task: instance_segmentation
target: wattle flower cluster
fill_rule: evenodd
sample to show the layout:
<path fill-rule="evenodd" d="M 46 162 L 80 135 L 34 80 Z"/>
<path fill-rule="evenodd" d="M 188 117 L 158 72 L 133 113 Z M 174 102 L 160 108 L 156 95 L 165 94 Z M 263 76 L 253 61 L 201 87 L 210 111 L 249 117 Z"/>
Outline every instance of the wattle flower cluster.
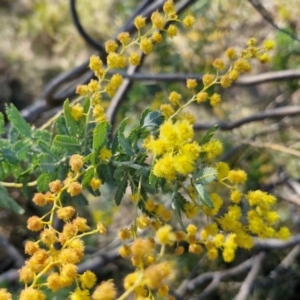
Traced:
<path fill-rule="evenodd" d="M 153 174 L 158 177 L 162 177 L 173 181 L 177 175 L 186 175 L 190 173 L 194 170 L 194 165 L 201 151 L 201 147 L 197 143 L 192 141 L 194 135 L 193 126 L 188 120 L 173 121 L 169 119 L 162 124 L 159 131 L 159 135 L 157 139 L 152 135 L 144 141 L 143 147 L 155 156 L 155 164 L 153 168 Z"/>

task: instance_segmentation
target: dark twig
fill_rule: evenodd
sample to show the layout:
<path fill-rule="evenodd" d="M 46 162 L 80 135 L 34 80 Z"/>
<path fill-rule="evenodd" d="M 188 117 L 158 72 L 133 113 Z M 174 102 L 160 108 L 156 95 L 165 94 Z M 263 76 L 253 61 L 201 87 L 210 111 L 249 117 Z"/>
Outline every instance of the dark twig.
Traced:
<path fill-rule="evenodd" d="M 248 123 L 265 119 L 270 118 L 277 118 L 296 115 L 300 113 L 300 106 L 296 105 L 294 106 L 287 106 L 274 109 L 265 111 L 260 113 L 257 113 L 252 115 L 229 123 L 221 122 L 211 124 L 203 123 L 196 123 L 194 126 L 195 130 L 199 130 L 208 129 L 217 124 L 219 125 L 219 129 L 222 130 L 231 130 L 235 128 L 239 127 L 247 123 Z"/>
<path fill-rule="evenodd" d="M 70 9 L 72 18 L 75 26 L 78 31 L 85 41 L 91 46 L 100 52 L 104 52 L 105 50 L 102 44 L 98 42 L 88 35 L 81 24 L 76 10 L 76 0 L 70 0 Z"/>
<path fill-rule="evenodd" d="M 281 71 L 268 72 L 254 75 L 243 75 L 234 83 L 235 85 L 248 86 L 265 83 L 267 82 L 280 81 L 296 79 L 300 78 L 300 70 L 283 70 Z M 163 81 L 168 82 L 166 81 L 179 82 L 184 82 L 188 79 L 201 79 L 203 74 L 199 73 L 195 73 L 179 74 L 180 73 L 172 74 L 157 74 L 137 73 L 129 74 L 125 72 L 119 72 L 125 78 L 131 79 L 137 81 Z"/>
<path fill-rule="evenodd" d="M 294 40 L 300 42 L 300 39 L 299 39 L 295 36 L 286 30 L 277 26 L 273 20 L 272 16 L 271 15 L 260 2 L 259 0 L 248 0 L 253 7 L 258 11 L 265 20 L 277 30 L 282 32 L 290 37 Z"/>
<path fill-rule="evenodd" d="M 251 269 L 243 283 L 235 299 L 236 300 L 244 300 L 248 299 L 249 293 L 250 295 L 251 288 L 256 277 L 261 267 L 262 260 L 265 258 L 265 254 L 264 252 L 260 252 L 255 258 Z"/>
<path fill-rule="evenodd" d="M 259 239 L 255 239 L 253 250 L 267 250 L 284 249 L 292 247 L 298 244 L 300 244 L 300 234 L 292 236 L 289 240 L 286 241 L 282 241 L 277 239 L 267 239 L 263 240 Z"/>
<path fill-rule="evenodd" d="M 14 262 L 14 266 L 17 268 L 21 267 L 24 263 L 24 259 L 23 257 L 15 247 L 11 244 L 8 241 L 4 236 L 0 234 L 0 245 L 1 247 L 12 260 Z"/>
<path fill-rule="evenodd" d="M 198 287 L 208 282 L 210 282 L 210 284 L 206 287 L 202 293 L 191 298 L 188 300 L 192 300 L 201 299 L 207 296 L 211 293 L 219 286 L 220 282 L 233 276 L 239 275 L 244 273 L 249 269 L 250 269 L 257 256 L 253 256 L 255 257 L 252 257 L 235 267 L 227 270 L 213 272 L 209 272 L 202 274 L 198 276 L 192 280 L 189 281 L 187 285 L 187 291 L 193 291 Z"/>
<path fill-rule="evenodd" d="M 119 88 L 111 101 L 106 113 L 109 121 L 113 123 L 114 118 L 119 107 L 121 102 L 125 99 L 125 96 L 129 89 L 132 83 L 132 79 L 128 78 L 136 73 L 142 65 L 145 56 L 143 53 L 141 56 L 141 62 L 139 66 L 129 66 L 127 70 L 127 72 L 123 72 L 123 74 L 126 74 L 125 79 L 124 79 L 122 84 Z M 195 0 L 184 0 L 179 3 L 176 7 L 177 13 L 179 13 L 183 11 L 187 6 L 192 4 Z M 161 8 L 161 7 L 165 1 L 161 1 L 160 7 L 157 8 Z"/>
<path fill-rule="evenodd" d="M 300 252 L 300 246 L 298 243 L 285 257 L 275 269 L 273 270 L 272 271 L 269 276 L 270 278 L 275 279 L 281 271 L 288 268 L 295 260 L 299 254 Z"/>

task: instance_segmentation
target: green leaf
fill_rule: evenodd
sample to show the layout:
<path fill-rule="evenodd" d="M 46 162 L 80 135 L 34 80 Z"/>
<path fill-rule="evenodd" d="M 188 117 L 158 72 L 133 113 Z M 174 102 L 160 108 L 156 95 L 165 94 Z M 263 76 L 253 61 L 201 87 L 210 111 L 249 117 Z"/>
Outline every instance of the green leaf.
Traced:
<path fill-rule="evenodd" d="M 6 129 L 5 131 L 5 124 L 4 117 L 3 113 L 0 112 L 0 136 L 5 133 Z"/>
<path fill-rule="evenodd" d="M 18 139 L 20 134 L 18 130 L 14 127 L 12 126 L 9 131 L 8 137 L 9 141 L 13 144 L 13 143 L 17 142 Z"/>
<path fill-rule="evenodd" d="M 18 110 L 12 103 L 11 105 L 6 107 L 6 111 L 8 118 L 11 123 L 18 131 L 23 137 L 30 138 L 31 136 L 32 131 L 30 125 L 27 123 Z"/>
<path fill-rule="evenodd" d="M 129 142 L 128 139 L 127 140 L 123 134 L 119 134 L 119 142 L 121 146 L 125 151 L 127 155 L 132 156 L 134 156 L 134 151 L 133 151 Z"/>
<path fill-rule="evenodd" d="M 40 167 L 42 171 L 42 172 L 51 173 L 55 171 L 56 166 L 56 162 L 51 155 L 44 153 L 43 153 L 38 157 L 39 161 Z"/>
<path fill-rule="evenodd" d="M 120 124 L 116 132 L 112 141 L 112 152 L 114 153 L 116 152 L 119 145 L 119 135 L 122 134 L 124 135 L 124 131 L 127 123 L 128 122 L 128 118 L 125 118 Z"/>
<path fill-rule="evenodd" d="M 19 161 L 15 152 L 11 149 L 7 147 L 6 147 L 1 150 L 1 160 L 3 160 L 5 162 L 12 164 L 17 164 Z"/>
<path fill-rule="evenodd" d="M 142 181 L 142 189 L 146 191 L 147 193 L 155 195 L 153 194 L 157 193 L 157 189 L 153 186 L 151 185 L 147 182 L 146 181 L 146 177 L 145 180 Z"/>
<path fill-rule="evenodd" d="M 199 145 L 202 145 L 210 141 L 213 136 L 218 128 L 220 127 L 216 124 L 217 125 L 212 126 L 202 138 L 199 143 Z"/>
<path fill-rule="evenodd" d="M 173 198 L 172 207 L 175 211 L 178 219 L 179 225 L 180 223 L 181 228 L 184 232 L 188 232 L 186 230 L 186 228 L 183 223 L 181 214 L 184 210 L 184 204 L 188 202 L 186 200 L 180 193 L 176 192 L 177 193 L 173 193 L 172 198 Z"/>
<path fill-rule="evenodd" d="M 196 184 L 194 185 L 197 197 L 198 200 L 201 205 L 204 205 L 212 209 L 214 208 L 214 206 L 207 192 L 202 184 Z"/>
<path fill-rule="evenodd" d="M 50 155 L 54 158 L 58 159 L 58 157 L 53 152 L 51 148 L 51 146 L 47 141 L 43 140 L 38 140 L 37 144 L 42 151 L 40 152 L 45 153 L 46 153 Z"/>
<path fill-rule="evenodd" d="M 100 178 L 105 182 L 112 186 L 113 186 L 117 185 L 115 178 L 114 180 L 114 175 L 115 167 L 111 164 L 113 163 L 108 163 L 110 164 L 100 165 L 97 169 L 97 173 L 99 177 Z"/>
<path fill-rule="evenodd" d="M 26 157 L 28 152 L 31 148 L 32 147 L 31 143 L 27 140 L 28 141 L 19 140 L 13 147 L 13 151 L 14 151 L 16 155 L 19 160 L 24 160 Z"/>
<path fill-rule="evenodd" d="M 88 201 L 84 195 L 82 194 L 80 194 L 72 197 L 72 201 L 78 205 L 79 206 L 84 206 L 88 205 Z"/>
<path fill-rule="evenodd" d="M 70 135 L 75 136 L 78 132 L 78 126 L 76 121 L 71 115 L 71 110 L 69 102 L 69 99 L 66 99 L 63 106 L 65 122 L 67 127 L 70 134 Z"/>
<path fill-rule="evenodd" d="M 125 193 L 128 183 L 128 176 L 129 175 L 125 174 L 121 182 L 119 182 L 115 195 L 115 202 L 117 206 L 119 206 L 122 200 L 123 196 Z"/>
<path fill-rule="evenodd" d="M 164 120 L 164 118 L 161 112 L 162 111 L 157 110 L 149 113 L 145 118 L 142 126 L 145 128 L 151 127 L 152 128 L 157 128 L 161 125 Z"/>
<path fill-rule="evenodd" d="M 28 183 L 30 180 L 30 172 L 29 174 L 30 169 L 27 169 L 22 175 L 18 177 L 18 181 L 22 183 L 22 193 L 24 197 L 28 200 L 32 198 L 33 194 L 32 190 L 31 189 L 28 185 Z"/>
<path fill-rule="evenodd" d="M 22 214 L 25 212 L 23 208 L 17 204 L 15 200 L 8 196 L 6 189 L 1 184 L 0 186 L 0 207 L 8 209 L 10 209 L 16 213 L 18 214 Z"/>
<path fill-rule="evenodd" d="M 52 176 L 51 174 L 43 173 L 37 180 L 37 188 L 39 192 L 46 192 L 49 188 L 49 184 L 52 180 Z"/>
<path fill-rule="evenodd" d="M 211 167 L 205 167 L 205 168 L 201 170 L 196 174 L 195 178 L 193 178 L 194 183 L 199 183 L 203 185 L 206 185 L 210 183 L 215 180 L 217 176 L 217 170 Z"/>
<path fill-rule="evenodd" d="M 94 129 L 93 134 L 93 149 L 97 152 L 104 143 L 107 137 L 107 122 L 103 121 L 103 122 L 98 123 Z"/>
<path fill-rule="evenodd" d="M 70 136 L 64 135 L 58 135 L 54 138 L 53 142 L 53 146 L 59 148 L 66 150 L 66 152 L 70 151 L 70 152 L 74 153 L 79 151 L 81 147 L 76 138 Z"/>
<path fill-rule="evenodd" d="M 37 129 L 33 132 L 34 134 L 34 138 L 37 140 L 42 140 L 46 142 L 51 143 L 52 135 L 48 130 L 43 130 Z"/>
<path fill-rule="evenodd" d="M 59 116 L 56 121 L 55 124 L 57 132 L 60 135 L 69 135 L 69 132 L 66 124 L 65 119 L 63 116 Z"/>
<path fill-rule="evenodd" d="M 92 168 L 90 169 L 88 169 L 83 176 L 82 183 L 83 187 L 85 188 L 87 185 L 91 180 L 94 176 L 94 169 Z"/>
<path fill-rule="evenodd" d="M 145 119 L 147 115 L 151 112 L 153 111 L 148 107 L 144 109 L 141 115 L 140 122 L 140 126 L 143 126 L 144 122 Z"/>

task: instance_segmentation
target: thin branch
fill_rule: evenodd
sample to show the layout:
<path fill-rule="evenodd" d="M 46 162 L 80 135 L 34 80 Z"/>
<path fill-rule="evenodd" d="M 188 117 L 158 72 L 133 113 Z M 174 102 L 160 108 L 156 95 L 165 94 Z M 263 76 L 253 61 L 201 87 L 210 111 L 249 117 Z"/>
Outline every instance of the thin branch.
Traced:
<path fill-rule="evenodd" d="M 252 75 L 244 75 L 239 78 L 234 84 L 235 85 L 248 86 L 265 83 L 267 82 L 291 80 L 300 78 L 300 70 L 283 70 L 281 71 L 275 71 Z M 154 74 L 140 73 L 140 72 L 132 74 L 128 74 L 125 72 L 119 72 L 125 78 L 137 81 L 162 81 L 169 82 L 167 81 L 178 82 L 184 82 L 188 79 L 196 79 L 200 80 L 204 74 L 198 73 L 193 73 L 179 74 L 181 73 L 171 74 L 166 73 Z"/>
<path fill-rule="evenodd" d="M 8 241 L 4 236 L 0 234 L 0 245 L 1 247 L 12 260 L 14 262 L 14 266 L 17 268 L 21 267 L 24 263 L 24 258 L 14 246 L 10 243 Z"/>
<path fill-rule="evenodd" d="M 300 234 L 292 236 L 289 240 L 285 241 L 283 241 L 276 239 L 267 239 L 263 240 L 259 239 L 256 238 L 254 242 L 254 247 L 251 249 L 254 250 L 272 250 L 279 249 L 277 250 L 289 248 L 294 246 L 298 244 L 300 244 Z"/>
<path fill-rule="evenodd" d="M 287 269 L 295 260 L 299 254 L 300 252 L 300 246 L 298 243 L 286 256 L 276 268 L 270 273 L 270 277 L 273 278 L 277 277 L 278 273 L 282 271 L 283 269 Z"/>
<path fill-rule="evenodd" d="M 187 285 L 187 291 L 193 291 L 198 287 L 204 284 L 210 280 L 210 284 L 206 287 L 202 293 L 191 298 L 189 299 L 191 300 L 202 299 L 200 298 L 205 297 L 207 296 L 215 290 L 219 285 L 221 281 L 230 278 L 230 277 L 242 274 L 251 268 L 256 257 L 252 257 L 233 268 L 226 270 L 213 272 L 209 272 L 202 274 L 198 276 L 192 280 L 189 281 Z"/>
<path fill-rule="evenodd" d="M 282 32 L 290 37 L 294 40 L 300 42 L 300 41 L 297 37 L 286 30 L 277 26 L 273 20 L 272 16 L 271 15 L 259 1 L 255 0 L 248 0 L 253 7 L 258 11 L 265 20 L 277 30 Z"/>
<path fill-rule="evenodd" d="M 262 143 L 254 141 L 241 141 L 241 143 L 250 145 L 254 147 L 263 148 L 268 148 L 273 150 L 282 152 L 288 154 L 298 157 L 300 157 L 300 151 L 295 150 L 284 146 L 272 143 Z"/>
<path fill-rule="evenodd" d="M 249 293 L 250 295 L 251 288 L 256 277 L 261 267 L 262 260 L 265 258 L 265 254 L 264 252 L 260 252 L 255 258 L 251 269 L 243 283 L 235 299 L 236 300 L 244 300 L 248 299 Z"/>
<path fill-rule="evenodd" d="M 287 106 L 261 112 L 252 115 L 229 123 L 221 122 L 208 124 L 206 123 L 197 123 L 193 126 L 195 130 L 199 130 L 208 129 L 217 124 L 219 125 L 219 129 L 222 130 L 231 130 L 237 127 L 239 127 L 247 123 L 258 121 L 270 118 L 281 118 L 283 117 L 296 115 L 300 114 L 300 105 L 296 105 L 292 106 Z"/>
<path fill-rule="evenodd" d="M 74 24 L 79 33 L 88 44 L 97 50 L 101 52 L 104 52 L 105 50 L 102 44 L 93 39 L 92 37 L 87 34 L 80 22 L 76 9 L 76 0 L 70 0 L 70 8 L 71 14 L 73 21 Z"/>

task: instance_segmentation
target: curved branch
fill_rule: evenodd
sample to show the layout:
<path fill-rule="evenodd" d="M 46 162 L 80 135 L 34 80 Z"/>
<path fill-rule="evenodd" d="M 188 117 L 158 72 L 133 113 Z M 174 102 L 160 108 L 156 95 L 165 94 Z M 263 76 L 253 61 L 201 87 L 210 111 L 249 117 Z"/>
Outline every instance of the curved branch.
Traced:
<path fill-rule="evenodd" d="M 262 260 L 265 258 L 265 254 L 264 252 L 260 252 L 255 258 L 251 269 L 243 283 L 235 299 L 236 300 L 244 300 L 248 299 L 249 294 L 254 281 L 261 267 Z"/>
<path fill-rule="evenodd" d="M 227 270 L 212 272 L 208 272 L 200 275 L 193 279 L 188 282 L 186 287 L 188 291 L 192 292 L 193 291 L 198 287 L 210 281 L 210 284 L 206 287 L 202 293 L 192 298 L 190 298 L 190 300 L 194 300 L 199 299 L 208 295 L 216 289 L 219 285 L 221 281 L 230 278 L 230 277 L 242 274 L 251 268 L 257 256 L 254 256 L 243 262 L 237 266 L 233 268 Z"/>
<path fill-rule="evenodd" d="M 294 40 L 300 42 L 300 39 L 299 39 L 295 36 L 286 30 L 277 26 L 274 22 L 271 15 L 270 14 L 260 2 L 256 0 L 248 0 L 253 7 L 258 11 L 265 20 L 277 30 L 282 32 L 290 37 Z"/>
<path fill-rule="evenodd" d="M 70 8 L 71 14 L 73 21 L 74 24 L 79 33 L 88 44 L 97 50 L 101 52 L 104 52 L 105 50 L 102 44 L 100 43 L 99 43 L 87 34 L 87 33 L 82 26 L 79 19 L 76 9 L 76 1 L 74 0 L 70 0 Z"/>
<path fill-rule="evenodd" d="M 18 268 L 19 267 L 21 267 L 24 263 L 24 258 L 14 246 L 8 242 L 8 241 L 4 236 L 0 234 L 0 242 L 1 248 L 5 251 L 7 255 L 11 257 L 12 261 L 14 262 L 14 266 Z"/>
<path fill-rule="evenodd" d="M 208 129 L 217 124 L 219 125 L 219 129 L 224 130 L 231 130 L 237 127 L 239 127 L 247 123 L 248 123 L 265 119 L 270 118 L 279 118 L 283 117 L 296 115 L 300 113 L 300 105 L 297 105 L 293 106 L 287 106 L 274 109 L 265 111 L 261 113 L 254 114 L 250 116 L 228 123 L 222 122 L 210 124 L 204 123 L 196 123 L 194 126 L 195 130 L 197 130 Z"/>
<path fill-rule="evenodd" d="M 259 239 L 255 239 L 254 244 L 253 250 L 272 250 L 277 249 L 279 250 L 289 248 L 294 246 L 298 244 L 300 244 L 300 234 L 292 236 L 289 240 L 285 241 L 283 241 L 276 239 L 269 239 L 263 240 Z"/>
<path fill-rule="evenodd" d="M 296 79 L 300 78 L 300 70 L 284 70 L 278 71 L 269 72 L 253 75 L 244 75 L 239 78 L 233 85 L 250 86 L 252 85 L 275 81 L 282 81 L 287 80 Z M 131 79 L 137 81 L 170 81 L 185 82 L 187 78 L 200 80 L 204 74 L 198 73 L 190 73 L 182 74 L 178 73 L 174 74 L 155 74 L 139 73 L 129 74 L 125 72 L 119 72 L 125 78 Z"/>

